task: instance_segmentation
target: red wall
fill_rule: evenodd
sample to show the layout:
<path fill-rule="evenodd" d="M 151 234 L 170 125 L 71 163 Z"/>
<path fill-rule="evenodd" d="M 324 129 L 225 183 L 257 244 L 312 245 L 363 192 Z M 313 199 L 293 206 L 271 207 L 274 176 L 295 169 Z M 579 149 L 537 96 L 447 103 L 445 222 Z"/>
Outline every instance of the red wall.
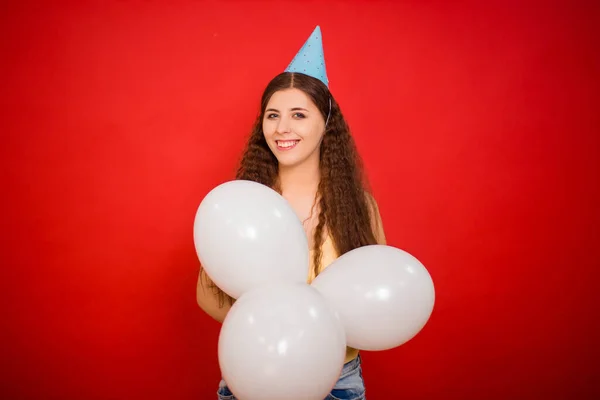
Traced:
<path fill-rule="evenodd" d="M 219 380 L 216 349 L 219 326 L 202 313 L 194 301 L 198 263 L 192 243 L 193 215 L 205 193 L 230 177 L 257 110 L 260 93 L 270 78 L 284 69 L 316 25 L 321 24 L 331 87 L 353 129 L 384 218 L 389 244 L 410 251 L 429 268 L 437 288 L 437 303 L 430 322 L 416 338 L 396 350 L 364 354 L 364 373 L 370 399 L 584 399 L 599 396 L 598 375 L 597 271 L 600 266 L 599 159 L 599 7 L 576 1 L 535 6 L 467 3 L 315 2 L 122 1 L 107 3 L 23 2 L 1 6 L 2 121 L 0 154 L 2 175 L 2 350 L 1 398 L 15 399 L 212 399 Z"/>

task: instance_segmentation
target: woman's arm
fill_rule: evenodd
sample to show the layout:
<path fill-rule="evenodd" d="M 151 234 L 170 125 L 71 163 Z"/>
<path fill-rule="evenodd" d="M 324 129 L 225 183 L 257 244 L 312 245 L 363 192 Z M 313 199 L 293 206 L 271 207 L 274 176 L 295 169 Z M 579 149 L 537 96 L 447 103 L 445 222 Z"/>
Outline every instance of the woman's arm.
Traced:
<path fill-rule="evenodd" d="M 220 292 L 201 268 L 198 278 L 197 285 L 197 293 L 196 291 L 197 302 L 201 309 L 218 322 L 222 323 L 231 307 L 233 302 L 233 300 L 222 292 Z"/>

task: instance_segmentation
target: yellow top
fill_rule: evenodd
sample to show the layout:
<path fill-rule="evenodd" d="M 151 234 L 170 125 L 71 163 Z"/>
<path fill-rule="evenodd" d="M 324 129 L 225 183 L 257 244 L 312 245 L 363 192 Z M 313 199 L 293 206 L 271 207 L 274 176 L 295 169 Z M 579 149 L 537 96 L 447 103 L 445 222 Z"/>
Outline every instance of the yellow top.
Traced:
<path fill-rule="evenodd" d="M 326 267 L 330 265 L 333 261 L 339 257 L 336 251 L 332 240 L 328 234 L 322 246 L 322 256 L 320 270 L 319 272 L 323 271 Z M 310 262 L 308 278 L 308 283 L 312 282 L 315 278 L 313 256 L 314 250 L 310 250 Z M 345 361 L 346 363 L 357 357 L 359 351 L 356 349 L 347 346 L 346 357 Z"/>

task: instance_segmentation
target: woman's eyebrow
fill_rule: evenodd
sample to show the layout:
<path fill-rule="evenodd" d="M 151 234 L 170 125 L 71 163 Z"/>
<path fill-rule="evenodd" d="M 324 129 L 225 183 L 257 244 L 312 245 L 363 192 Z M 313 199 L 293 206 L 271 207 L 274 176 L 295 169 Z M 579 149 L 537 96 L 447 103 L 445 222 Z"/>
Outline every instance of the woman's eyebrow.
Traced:
<path fill-rule="evenodd" d="M 301 107 L 293 107 L 295 108 L 291 108 L 290 111 L 299 111 L 299 110 L 308 112 L 309 110 L 306 109 Z M 271 112 L 269 111 L 275 112 L 279 112 L 279 110 L 271 108 L 268 109 L 264 111 L 267 112 Z"/>

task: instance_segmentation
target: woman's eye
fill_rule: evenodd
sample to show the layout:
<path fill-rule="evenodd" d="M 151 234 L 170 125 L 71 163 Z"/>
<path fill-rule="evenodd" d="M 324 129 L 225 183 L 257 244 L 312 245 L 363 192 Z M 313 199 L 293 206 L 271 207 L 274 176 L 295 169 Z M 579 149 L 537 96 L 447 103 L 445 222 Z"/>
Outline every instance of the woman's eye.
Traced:
<path fill-rule="evenodd" d="M 267 115 L 267 119 L 272 119 L 277 117 L 277 114 L 272 113 Z"/>
<path fill-rule="evenodd" d="M 302 113 L 295 113 L 294 116 L 296 118 L 305 118 L 305 115 Z"/>

